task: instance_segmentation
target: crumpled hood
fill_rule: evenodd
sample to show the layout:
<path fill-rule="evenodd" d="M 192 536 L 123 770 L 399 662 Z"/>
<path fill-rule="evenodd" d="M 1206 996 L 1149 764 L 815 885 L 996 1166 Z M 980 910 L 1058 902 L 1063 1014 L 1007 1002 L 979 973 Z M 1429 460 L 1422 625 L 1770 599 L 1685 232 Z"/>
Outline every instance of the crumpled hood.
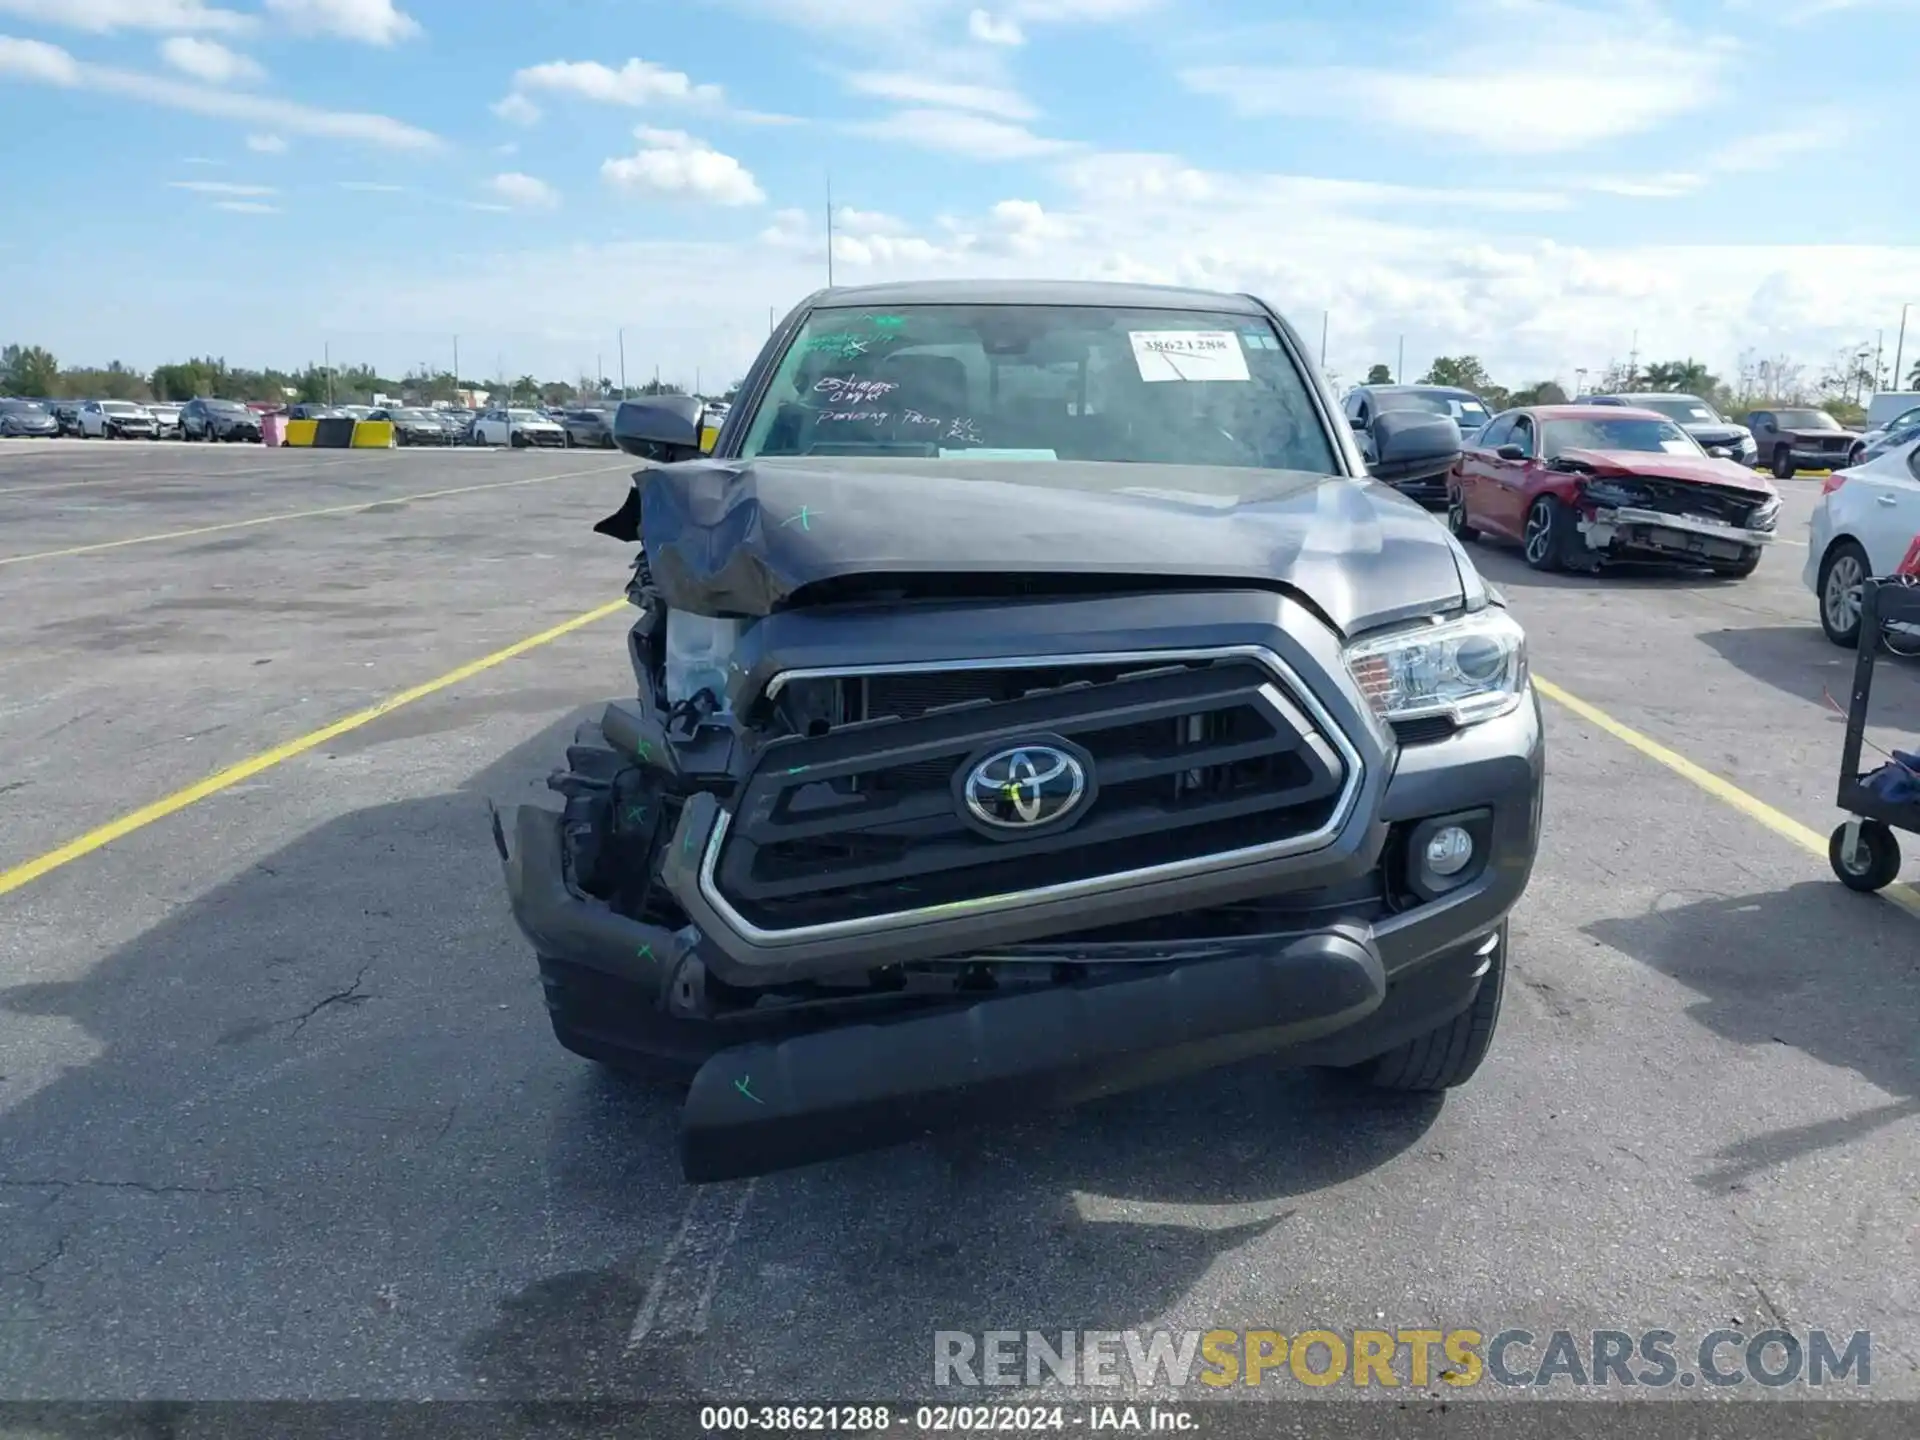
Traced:
<path fill-rule="evenodd" d="M 1737 462 L 1711 457 L 1682 456 L 1651 452 L 1584 449 L 1563 450 L 1558 458 L 1585 466 L 1598 476 L 1632 476 L 1710 484 L 1770 496 L 1777 493 L 1769 480 Z"/>
<path fill-rule="evenodd" d="M 1300 472 L 1081 462 L 812 458 L 695 461 L 644 470 L 635 475 L 640 537 L 655 584 L 671 607 L 711 615 L 759 616 L 771 613 L 804 586 L 843 576 L 986 573 L 1220 580 L 1225 585 L 1283 583 L 1318 607 L 1344 633 L 1404 614 L 1460 606 L 1466 598 L 1458 545 L 1429 515 L 1385 485 Z M 598 528 L 611 535 L 632 527 L 612 516 Z"/>

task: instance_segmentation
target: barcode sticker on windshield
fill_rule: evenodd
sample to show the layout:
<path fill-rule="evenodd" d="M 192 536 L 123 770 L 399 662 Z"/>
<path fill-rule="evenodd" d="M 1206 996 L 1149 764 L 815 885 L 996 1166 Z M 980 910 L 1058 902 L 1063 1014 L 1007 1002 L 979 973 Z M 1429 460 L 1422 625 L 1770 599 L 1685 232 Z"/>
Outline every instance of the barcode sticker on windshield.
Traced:
<path fill-rule="evenodd" d="M 1177 381 L 1250 381 L 1246 358 L 1237 336 L 1229 331 L 1155 331 L 1128 332 L 1141 378 L 1148 382 Z"/>

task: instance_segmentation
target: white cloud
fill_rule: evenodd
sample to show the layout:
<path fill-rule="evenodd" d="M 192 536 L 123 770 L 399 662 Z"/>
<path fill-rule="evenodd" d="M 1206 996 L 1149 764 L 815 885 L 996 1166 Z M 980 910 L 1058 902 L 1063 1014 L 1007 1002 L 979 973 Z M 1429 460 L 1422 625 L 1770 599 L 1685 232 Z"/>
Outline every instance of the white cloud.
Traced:
<path fill-rule="evenodd" d="M 251 15 L 206 5 L 203 0 L 0 0 L 0 14 L 12 14 L 35 22 L 103 33 L 129 29 L 182 33 L 199 32 L 242 33 L 257 24 Z"/>
<path fill-rule="evenodd" d="M 513 78 L 518 90 L 539 90 L 569 94 L 601 103 L 638 107 L 659 101 L 719 106 L 725 98 L 720 86 L 694 83 L 688 75 L 639 58 L 630 58 L 618 69 L 593 61 L 553 61 L 522 69 Z"/>
<path fill-rule="evenodd" d="M 46 42 L 0 36 L 0 75 L 8 76 L 67 87 L 77 86 L 81 83 L 82 71 L 77 61 L 64 49 Z"/>
<path fill-rule="evenodd" d="M 277 193 L 275 187 L 253 184 L 213 181 L 169 181 L 170 187 L 203 194 L 233 196 L 265 196 Z"/>
<path fill-rule="evenodd" d="M 1792 126 L 1736 138 L 1709 151 L 1689 168 L 1642 175 L 1585 175 L 1567 182 L 1575 188 L 1632 198 L 1653 199 L 1678 198 L 1705 190 L 1717 180 L 1769 171 L 1787 161 L 1837 150 L 1854 138 L 1860 127 L 1857 117 L 1844 111 L 1828 110 L 1804 115 Z"/>
<path fill-rule="evenodd" d="M 489 107 L 494 115 L 511 123 L 527 126 L 537 123 L 542 115 L 541 108 L 521 93 L 513 92 Z"/>
<path fill-rule="evenodd" d="M 80 62 L 58 46 L 0 36 L 0 76 L 120 96 L 172 109 L 314 137 L 359 141 L 387 148 L 421 151 L 439 149 L 443 142 L 432 133 L 386 116 L 368 113 L 328 111 L 272 97 L 201 86 L 161 76 Z"/>
<path fill-rule="evenodd" d="M 641 126 L 634 132 L 643 144 L 634 155 L 605 161 L 601 168 L 604 179 L 621 188 L 700 199 L 722 206 L 738 207 L 763 203 L 766 196 L 750 172 L 736 159 L 683 132 Z"/>
<path fill-rule="evenodd" d="M 1025 35 L 1018 21 L 1009 16 L 996 16 L 982 9 L 976 9 L 970 12 L 968 19 L 968 32 L 971 38 L 985 44 L 1012 47 L 1021 46 L 1025 41 Z"/>
<path fill-rule="evenodd" d="M 258 62 L 216 41 L 190 36 L 175 36 L 164 41 L 160 47 L 161 57 L 168 65 L 192 77 L 212 84 L 249 83 L 264 79 L 266 72 Z"/>
<path fill-rule="evenodd" d="M 298 32 L 329 35 L 381 46 L 389 46 L 422 33 L 421 25 L 409 15 L 397 9 L 392 0 L 266 0 L 266 8 Z"/>
<path fill-rule="evenodd" d="M 847 127 L 855 133 L 978 160 L 1018 160 L 1063 154 L 1078 148 L 1075 143 L 1038 136 L 1023 126 L 981 115 L 938 109 L 916 109 L 901 111 L 879 120 L 855 123 Z"/>
<path fill-rule="evenodd" d="M 542 210 L 556 208 L 560 202 L 560 195 L 551 185 L 533 176 L 517 172 L 505 172 L 493 176 L 487 183 L 487 190 L 499 200 L 515 208 Z"/>
<path fill-rule="evenodd" d="M 236 213 L 257 214 L 277 214 L 282 213 L 279 207 L 261 202 L 237 201 L 224 201 L 215 203 L 215 209 Z"/>
<path fill-rule="evenodd" d="M 252 152 L 267 154 L 278 154 L 287 152 L 288 144 L 283 138 L 273 134 L 264 133 L 249 135 L 246 140 L 247 148 Z"/>
<path fill-rule="evenodd" d="M 1224 65 L 1188 68 L 1180 76 L 1189 89 L 1222 98 L 1244 117 L 1350 118 L 1402 133 L 1417 132 L 1510 154 L 1543 154 L 1575 150 L 1645 132 L 1722 98 L 1732 51 L 1726 42 L 1685 32 L 1644 3 L 1627 3 L 1624 13 L 1588 11 L 1554 0 L 1473 0 L 1448 35 L 1419 37 L 1418 59 L 1401 66 Z M 1459 45 L 1462 33 L 1499 37 L 1496 43 Z"/>
<path fill-rule="evenodd" d="M 1040 112 L 1023 97 L 1009 89 L 887 71 L 868 71 L 847 76 L 846 81 L 849 91 L 906 105 L 977 112 L 1012 121 L 1032 120 Z"/>

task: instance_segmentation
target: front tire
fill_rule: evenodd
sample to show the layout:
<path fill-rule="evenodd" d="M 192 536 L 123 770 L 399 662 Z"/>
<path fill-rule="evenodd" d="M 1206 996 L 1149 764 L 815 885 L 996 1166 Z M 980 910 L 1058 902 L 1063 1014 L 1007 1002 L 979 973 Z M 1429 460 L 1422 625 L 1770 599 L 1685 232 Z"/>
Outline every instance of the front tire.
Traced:
<path fill-rule="evenodd" d="M 1479 539 L 1479 531 L 1468 523 L 1466 506 L 1463 492 L 1456 485 L 1448 490 L 1447 526 L 1450 532 L 1463 543 L 1470 543 Z"/>
<path fill-rule="evenodd" d="M 1719 577 L 1734 579 L 1746 578 L 1754 573 L 1760 562 L 1762 552 L 1759 547 L 1750 547 L 1742 552 L 1741 556 L 1735 560 L 1711 562 L 1710 568 L 1713 574 Z"/>
<path fill-rule="evenodd" d="M 1830 643 L 1843 648 L 1857 648 L 1860 637 L 1861 613 L 1861 590 L 1871 568 L 1864 548 L 1851 539 L 1842 539 L 1830 547 L 1820 564 L 1818 592 L 1821 626 Z"/>
<path fill-rule="evenodd" d="M 1573 521 L 1572 512 L 1554 495 L 1541 495 L 1535 499 L 1528 512 L 1524 531 L 1524 557 L 1530 568 L 1548 574 L 1565 569 Z"/>
<path fill-rule="evenodd" d="M 1796 468 L 1791 449 L 1785 445 L 1777 446 L 1772 458 L 1771 472 L 1775 479 L 1790 480 L 1796 475 Z"/>
<path fill-rule="evenodd" d="M 1354 1072 L 1375 1088 L 1406 1092 L 1434 1092 L 1458 1087 L 1471 1079 L 1489 1052 L 1502 1006 L 1509 934 L 1508 925 L 1504 921 L 1497 932 L 1498 942 L 1489 960 L 1489 967 L 1469 1007 L 1444 1024 L 1354 1068 Z"/>
<path fill-rule="evenodd" d="M 1879 821 L 1863 820 L 1860 825 L 1859 852 L 1849 864 L 1846 852 L 1846 822 L 1832 832 L 1829 844 L 1829 861 L 1836 875 L 1849 889 L 1864 893 L 1878 892 L 1894 881 L 1900 869 L 1901 857 L 1897 840 L 1891 827 Z"/>

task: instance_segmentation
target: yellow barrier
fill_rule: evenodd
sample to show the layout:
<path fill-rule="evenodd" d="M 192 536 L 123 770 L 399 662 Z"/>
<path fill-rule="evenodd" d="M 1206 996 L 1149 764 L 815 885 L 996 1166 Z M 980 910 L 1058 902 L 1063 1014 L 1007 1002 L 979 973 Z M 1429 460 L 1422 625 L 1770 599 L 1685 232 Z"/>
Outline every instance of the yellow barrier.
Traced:
<path fill-rule="evenodd" d="M 355 424 L 350 448 L 391 448 L 394 444 L 394 427 L 391 421 L 360 421 Z"/>
<path fill-rule="evenodd" d="M 710 425 L 703 427 L 700 437 L 701 450 L 703 454 L 710 454 L 717 443 L 719 432 L 719 427 Z"/>
<path fill-rule="evenodd" d="M 285 429 L 284 444 L 290 447 L 312 447 L 318 422 L 311 419 L 296 419 L 287 421 Z"/>

